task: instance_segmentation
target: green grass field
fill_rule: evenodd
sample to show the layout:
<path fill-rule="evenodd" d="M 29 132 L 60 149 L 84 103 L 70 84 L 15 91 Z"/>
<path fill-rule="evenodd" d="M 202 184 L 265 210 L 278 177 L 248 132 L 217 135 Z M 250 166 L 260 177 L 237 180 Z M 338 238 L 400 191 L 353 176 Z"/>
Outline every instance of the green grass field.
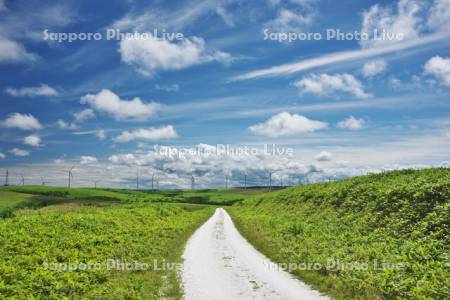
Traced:
<path fill-rule="evenodd" d="M 399 171 L 354 178 L 340 181 L 289 188 L 281 191 L 254 197 L 227 209 L 243 234 L 259 250 L 284 267 L 291 264 L 288 270 L 325 293 L 339 299 L 447 299 L 450 294 L 448 265 L 450 210 L 450 169 L 430 169 L 419 171 Z"/>
<path fill-rule="evenodd" d="M 160 270 L 154 266 L 161 262 L 180 263 L 184 245 L 189 237 L 212 213 L 217 206 L 226 206 L 242 234 L 259 250 L 284 267 L 290 266 L 291 273 L 336 299 L 445 299 L 450 294 L 448 270 L 450 198 L 450 170 L 442 168 L 417 171 L 405 170 L 359 177 L 328 183 L 314 184 L 271 192 L 263 189 L 196 190 L 144 191 L 112 189 L 72 189 L 40 186 L 20 186 L 0 187 L 0 298 L 23 299 L 60 299 L 64 297 L 79 299 L 178 299 L 182 297 L 179 274 L 175 268 Z M 106 268 L 108 259 L 144 263 L 150 267 L 147 271 L 111 271 Z M 68 263 L 77 266 L 85 264 L 101 264 L 98 270 L 86 270 L 60 271 L 48 266 L 64 266 Z M 313 264 L 320 265 L 318 269 L 312 268 Z"/>
<path fill-rule="evenodd" d="M 74 189 L 40 186 L 10 186 L 0 188 L 0 298 L 25 299 L 61 299 L 65 297 L 79 299 L 179 299 L 182 295 L 178 271 L 172 264 L 180 264 L 184 244 L 190 236 L 212 213 L 216 206 L 210 204 L 228 205 L 241 201 L 250 194 L 260 193 L 265 191 L 216 190 L 192 191 L 143 191 L 104 189 Z M 144 271 L 131 270 L 123 271 L 108 268 L 107 262 L 116 259 L 125 262 L 135 262 L 150 267 Z M 85 265 L 95 266 L 99 269 L 79 270 Z M 59 270 L 71 266 L 77 266 L 73 271 Z"/>

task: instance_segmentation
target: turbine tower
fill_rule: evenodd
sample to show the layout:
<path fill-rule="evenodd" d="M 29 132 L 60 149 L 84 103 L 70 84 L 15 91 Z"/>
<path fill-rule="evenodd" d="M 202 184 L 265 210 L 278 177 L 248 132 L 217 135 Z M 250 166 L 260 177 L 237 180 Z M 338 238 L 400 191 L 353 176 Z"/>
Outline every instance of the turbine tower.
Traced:
<path fill-rule="evenodd" d="M 72 172 L 74 168 L 74 166 L 72 166 L 68 172 L 68 187 L 70 190 L 71 186 L 71 179 L 73 178 L 73 174 Z"/>
<path fill-rule="evenodd" d="M 5 182 L 5 186 L 8 186 L 9 184 L 9 169 L 6 170 Z"/>
<path fill-rule="evenodd" d="M 195 188 L 195 179 L 193 175 L 191 175 L 191 190 L 194 190 Z"/>

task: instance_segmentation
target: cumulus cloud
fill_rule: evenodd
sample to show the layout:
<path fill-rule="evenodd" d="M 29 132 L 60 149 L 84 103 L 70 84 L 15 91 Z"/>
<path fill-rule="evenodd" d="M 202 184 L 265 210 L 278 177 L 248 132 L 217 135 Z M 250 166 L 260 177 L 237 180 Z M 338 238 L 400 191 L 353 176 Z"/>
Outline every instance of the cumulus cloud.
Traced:
<path fill-rule="evenodd" d="M 291 114 L 287 112 L 283 112 L 273 116 L 265 122 L 254 125 L 248 128 L 250 131 L 256 134 L 272 137 L 279 137 L 283 136 L 296 135 L 306 133 L 313 132 L 317 130 L 324 129 L 328 127 L 327 123 L 319 121 L 309 119 L 301 115 L 295 114 Z"/>
<path fill-rule="evenodd" d="M 9 151 L 9 152 L 15 156 L 20 157 L 25 157 L 30 155 L 31 154 L 27 151 L 22 149 L 16 148 L 14 148 Z"/>
<path fill-rule="evenodd" d="M 95 117 L 95 114 L 93 110 L 91 109 L 84 109 L 84 110 L 77 112 L 73 114 L 75 122 L 82 122 L 84 121 Z"/>
<path fill-rule="evenodd" d="M 365 120 L 361 118 L 359 119 L 358 119 L 353 116 L 351 116 L 341 121 L 337 124 L 339 128 L 344 129 L 357 130 L 361 129 L 365 127 Z"/>
<path fill-rule="evenodd" d="M 59 92 L 55 89 L 45 84 L 41 84 L 40 86 L 34 87 L 28 87 L 18 88 L 20 89 L 10 87 L 5 89 L 5 93 L 6 93 L 11 96 L 16 97 L 37 97 L 41 96 L 46 97 L 51 97 L 58 96 Z"/>
<path fill-rule="evenodd" d="M 118 142 L 127 142 L 135 140 L 150 141 L 154 141 L 168 139 L 173 139 L 179 137 L 173 126 L 169 125 L 164 127 L 154 128 L 147 128 L 149 129 L 142 128 L 132 131 L 125 131 L 115 138 L 114 140 Z"/>
<path fill-rule="evenodd" d="M 148 170 L 148 176 L 155 174 L 160 174 L 161 184 L 168 184 L 185 187 L 190 185 L 191 175 L 195 177 L 197 187 L 223 186 L 225 180 L 225 176 L 229 176 L 230 186 L 239 186 L 243 184 L 244 175 L 246 175 L 248 185 L 268 185 L 268 171 L 272 172 L 272 183 L 277 184 L 282 177 L 285 184 L 297 183 L 306 177 L 322 173 L 321 169 L 314 165 L 301 163 L 286 155 L 270 155 L 261 148 L 255 155 L 237 151 L 216 151 L 216 145 L 200 144 L 192 147 L 168 147 L 160 146 L 146 153 L 130 153 L 116 154 L 109 157 L 109 161 L 116 166 L 126 166 L 128 170 L 136 170 L 128 167 L 145 167 L 140 170 Z M 141 176 L 145 177 L 145 172 L 141 172 Z"/>
<path fill-rule="evenodd" d="M 120 43 L 120 52 L 122 61 L 135 67 L 140 72 L 145 75 L 150 76 L 154 75 L 157 71 L 178 70 L 190 67 L 196 65 L 216 61 L 223 62 L 227 62 L 231 60 L 231 55 L 227 53 L 219 51 L 208 51 L 205 47 L 205 41 L 201 38 L 193 37 L 191 38 L 185 38 L 178 43 L 174 43 L 164 40 L 154 38 L 144 39 L 134 39 L 136 38 L 123 39 Z"/>
<path fill-rule="evenodd" d="M 363 75 L 366 77 L 372 77 L 379 74 L 383 73 L 386 69 L 387 65 L 385 61 L 381 60 L 377 60 L 369 62 L 368 62 L 363 65 Z"/>
<path fill-rule="evenodd" d="M 334 95 L 337 92 L 349 93 L 359 98 L 366 98 L 370 96 L 370 94 L 367 94 L 364 90 L 361 82 L 352 75 L 347 73 L 330 75 L 325 73 L 320 74 L 314 74 L 305 77 L 298 81 L 293 84 L 301 93 L 309 93 L 324 96 Z"/>
<path fill-rule="evenodd" d="M 80 164 L 85 165 L 87 165 L 97 163 L 97 158 L 92 156 L 81 156 L 80 159 Z"/>
<path fill-rule="evenodd" d="M 444 58 L 439 56 L 435 56 L 428 60 L 424 67 L 424 73 L 432 75 L 442 82 L 442 84 L 447 85 L 445 86 L 450 86 L 450 58 Z"/>
<path fill-rule="evenodd" d="M 68 123 L 61 119 L 57 121 L 57 124 L 60 129 L 63 129 L 74 130 L 79 128 L 79 126 L 73 123 Z"/>
<path fill-rule="evenodd" d="M 323 151 L 321 152 L 315 156 L 315 160 L 323 162 L 326 161 L 331 161 L 332 159 L 332 155 L 331 153 L 326 151 Z"/>
<path fill-rule="evenodd" d="M 100 140 L 105 140 L 107 136 L 105 130 L 101 129 L 101 130 L 96 131 L 95 136 Z"/>
<path fill-rule="evenodd" d="M 24 130 L 38 130 L 43 128 L 43 127 L 40 123 L 35 117 L 30 114 L 13 113 L 0 123 L 1 128 L 2 127 L 9 128 L 14 128 Z"/>
<path fill-rule="evenodd" d="M 0 152 L 0 159 L 5 159 L 6 157 L 6 155 L 4 153 Z"/>
<path fill-rule="evenodd" d="M 442 30 L 446 28 L 448 29 L 450 25 L 450 0 L 435 0 L 432 7 L 431 7 L 428 19 L 427 25 L 432 29 L 438 30 Z"/>
<path fill-rule="evenodd" d="M 37 60 L 37 55 L 27 52 L 25 48 L 20 44 L 13 40 L 0 36 L 0 64 L 22 63 L 25 62 L 32 62 Z"/>
<path fill-rule="evenodd" d="M 36 135 L 28 135 L 30 136 L 26 136 L 23 140 L 23 143 L 27 145 L 34 146 L 32 147 L 37 147 L 41 145 L 41 141 L 42 141 L 40 137 Z"/>
<path fill-rule="evenodd" d="M 113 117 L 118 120 L 128 120 L 126 119 L 145 120 L 152 116 L 160 106 L 158 103 L 153 102 L 149 103 L 145 103 L 138 97 L 136 97 L 131 100 L 126 100 L 120 99 L 118 95 L 107 89 L 104 89 L 96 94 L 87 94 L 81 98 L 81 104 L 89 104 L 91 108 L 99 112 L 105 113 Z"/>

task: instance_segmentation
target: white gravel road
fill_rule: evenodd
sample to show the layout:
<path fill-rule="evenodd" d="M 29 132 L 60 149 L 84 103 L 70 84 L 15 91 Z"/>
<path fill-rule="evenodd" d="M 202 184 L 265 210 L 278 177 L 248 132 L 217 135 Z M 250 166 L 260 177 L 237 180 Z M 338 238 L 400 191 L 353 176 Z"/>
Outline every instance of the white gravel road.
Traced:
<path fill-rule="evenodd" d="M 182 277 L 186 300 L 196 299 L 203 300 L 212 299 L 294 299 L 298 300 L 331 299 L 326 296 L 322 296 L 305 284 L 278 268 L 266 257 L 256 250 L 240 235 L 227 212 L 223 209 L 219 208 L 212 217 L 195 232 L 188 242 L 184 254 L 184 263 Z"/>

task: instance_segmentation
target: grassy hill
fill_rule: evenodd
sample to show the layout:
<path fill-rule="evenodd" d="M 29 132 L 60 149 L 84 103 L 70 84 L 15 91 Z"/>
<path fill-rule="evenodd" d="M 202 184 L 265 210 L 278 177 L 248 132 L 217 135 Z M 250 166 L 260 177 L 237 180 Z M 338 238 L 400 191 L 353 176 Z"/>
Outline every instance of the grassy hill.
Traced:
<path fill-rule="evenodd" d="M 354 178 L 340 181 L 296 187 L 247 199 L 228 209 L 240 230 L 257 248 L 278 263 L 278 267 L 284 268 L 320 290 L 338 299 L 445 299 L 450 295 L 448 268 L 450 209 L 450 169 L 441 168 L 416 171 L 412 170 L 397 171 Z"/>

